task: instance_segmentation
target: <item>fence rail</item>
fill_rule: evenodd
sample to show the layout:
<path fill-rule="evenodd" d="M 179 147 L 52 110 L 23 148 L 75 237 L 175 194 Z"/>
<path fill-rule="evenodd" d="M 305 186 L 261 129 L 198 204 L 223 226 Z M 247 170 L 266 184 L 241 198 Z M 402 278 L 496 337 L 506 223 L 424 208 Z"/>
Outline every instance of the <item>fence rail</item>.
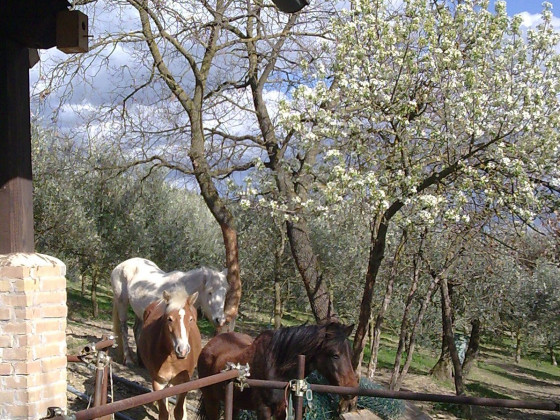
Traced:
<path fill-rule="evenodd" d="M 394 391 L 382 389 L 365 389 L 357 387 L 345 387 L 317 384 L 308 384 L 312 391 L 322 393 L 329 393 L 343 395 L 353 395 L 419 401 L 438 402 L 469 405 L 551 411 L 560 412 L 560 402 L 550 401 L 540 401 L 518 400 L 486 398 L 400 391 Z M 90 420 L 95 419 L 176 395 L 222 382 L 230 382 L 226 385 L 225 396 L 225 420 L 231 420 L 233 409 L 233 380 L 242 376 L 243 372 L 233 369 L 218 374 L 160 390 L 80 411 L 70 415 L 51 417 L 57 420 Z M 272 381 L 243 378 L 243 382 L 252 387 L 260 387 L 278 389 L 285 389 L 291 383 L 287 381 Z M 303 408 L 303 397 L 295 395 L 295 420 L 301 420 Z M 293 379 L 304 379 L 305 356 L 298 356 L 298 378 Z"/>

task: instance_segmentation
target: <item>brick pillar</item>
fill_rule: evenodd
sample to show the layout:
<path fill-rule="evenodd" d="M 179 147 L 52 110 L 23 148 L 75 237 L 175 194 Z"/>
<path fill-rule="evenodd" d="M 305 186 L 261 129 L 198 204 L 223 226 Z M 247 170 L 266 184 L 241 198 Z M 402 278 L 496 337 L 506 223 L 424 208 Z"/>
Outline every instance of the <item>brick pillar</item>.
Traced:
<path fill-rule="evenodd" d="M 48 407 L 60 407 L 66 409 L 66 338 L 65 334 L 67 309 L 66 302 L 66 265 L 56 258 L 39 254 L 14 253 L 0 255 L 0 419 L 39 419 L 46 416 Z"/>

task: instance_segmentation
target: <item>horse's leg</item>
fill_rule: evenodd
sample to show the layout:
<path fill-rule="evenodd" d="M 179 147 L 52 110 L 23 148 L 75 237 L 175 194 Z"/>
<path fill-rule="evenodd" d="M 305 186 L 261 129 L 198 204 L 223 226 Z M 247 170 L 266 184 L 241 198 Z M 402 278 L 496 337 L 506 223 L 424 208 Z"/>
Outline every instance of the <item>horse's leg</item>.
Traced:
<path fill-rule="evenodd" d="M 118 303 L 115 298 L 113 301 L 112 322 L 113 320 L 113 331 L 115 338 L 117 356 L 116 359 L 119 362 L 124 364 L 125 358 L 123 347 L 123 338 L 121 330 L 121 326 L 117 309 Z"/>
<path fill-rule="evenodd" d="M 259 405 L 256 412 L 258 420 L 270 420 L 272 416 L 272 413 L 270 407 L 265 406 L 261 404 L 262 405 Z"/>
<path fill-rule="evenodd" d="M 114 305 L 116 308 L 116 314 L 114 314 L 114 328 L 119 330 L 114 332 L 119 335 L 119 341 L 122 346 L 123 364 L 130 366 L 132 363 L 131 353 L 128 341 L 127 309 L 128 305 L 128 301 L 123 301 L 121 296 L 120 298 L 114 301 Z"/>
<path fill-rule="evenodd" d="M 277 420 L 285 420 L 286 418 L 286 405 L 284 404 L 279 404 L 281 405 L 277 406 L 274 415 L 274 419 Z"/>
<path fill-rule="evenodd" d="M 186 397 L 187 393 L 181 393 L 183 394 L 178 394 L 176 397 L 176 403 L 174 411 L 174 419 L 177 420 L 187 420 L 187 417 L 186 412 L 184 409 L 184 404 Z"/>
<path fill-rule="evenodd" d="M 166 397 L 157 401 L 158 407 L 158 420 L 169 420 L 168 402 Z M 152 384 L 154 392 L 162 389 L 165 388 L 165 384 L 161 384 L 157 381 L 153 381 Z"/>
<path fill-rule="evenodd" d="M 144 367 L 144 365 L 141 359 L 140 353 L 138 350 L 138 344 L 140 335 L 143 325 L 143 321 L 138 318 L 136 315 L 134 324 L 133 329 L 134 336 L 137 350 L 136 352 L 137 356 L 138 366 L 143 367 Z"/>
<path fill-rule="evenodd" d="M 202 400 L 201 411 L 204 412 L 199 413 L 204 419 L 211 420 L 219 420 L 219 416 L 220 402 L 218 399 L 213 399 L 213 391 L 207 388 L 202 388 Z"/>

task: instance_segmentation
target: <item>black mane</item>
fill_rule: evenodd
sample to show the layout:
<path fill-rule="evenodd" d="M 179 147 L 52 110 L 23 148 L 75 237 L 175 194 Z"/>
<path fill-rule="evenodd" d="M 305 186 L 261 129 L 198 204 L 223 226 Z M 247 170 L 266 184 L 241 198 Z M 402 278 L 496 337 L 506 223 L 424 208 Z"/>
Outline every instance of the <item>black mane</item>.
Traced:
<path fill-rule="evenodd" d="M 305 325 L 281 328 L 275 331 L 271 340 L 271 358 L 279 372 L 285 372 L 296 368 L 297 364 L 298 355 L 305 355 L 307 363 L 318 353 L 322 353 L 327 351 L 331 348 L 337 348 L 344 343 L 347 337 L 345 330 L 345 326 L 336 322 L 329 322 L 331 323 L 320 325 Z"/>

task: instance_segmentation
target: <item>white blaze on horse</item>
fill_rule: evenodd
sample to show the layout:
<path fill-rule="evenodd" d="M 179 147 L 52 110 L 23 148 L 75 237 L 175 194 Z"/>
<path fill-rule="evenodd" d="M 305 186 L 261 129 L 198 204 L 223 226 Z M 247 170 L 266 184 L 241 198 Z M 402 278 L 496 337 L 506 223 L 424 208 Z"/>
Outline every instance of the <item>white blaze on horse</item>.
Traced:
<path fill-rule="evenodd" d="M 225 271 L 221 272 L 204 267 L 185 272 L 181 271 L 164 272 L 152 261 L 142 258 L 131 258 L 117 265 L 111 275 L 113 294 L 113 329 L 117 338 L 118 350 L 124 364 L 129 364 L 133 361 L 128 339 L 128 330 L 127 321 L 129 304 L 135 313 L 134 336 L 137 344 L 145 309 L 153 302 L 160 299 L 164 290 L 184 289 L 189 295 L 198 292 L 196 306 L 215 326 L 220 327 L 225 324 L 224 306 L 228 285 Z"/>
<path fill-rule="evenodd" d="M 201 349 L 201 336 L 197 324 L 197 311 L 194 306 L 198 293 L 189 296 L 182 288 L 171 292 L 164 291 L 160 300 L 151 303 L 144 312 L 143 323 L 138 340 L 138 352 L 151 377 L 154 391 L 160 390 L 168 386 L 177 385 L 191 380 Z M 181 420 L 187 416 L 184 410 L 184 403 L 187 393 L 177 394 L 177 401 L 174 411 L 174 420 Z M 158 420 L 169 420 L 169 413 L 166 398 L 158 401 Z"/>

